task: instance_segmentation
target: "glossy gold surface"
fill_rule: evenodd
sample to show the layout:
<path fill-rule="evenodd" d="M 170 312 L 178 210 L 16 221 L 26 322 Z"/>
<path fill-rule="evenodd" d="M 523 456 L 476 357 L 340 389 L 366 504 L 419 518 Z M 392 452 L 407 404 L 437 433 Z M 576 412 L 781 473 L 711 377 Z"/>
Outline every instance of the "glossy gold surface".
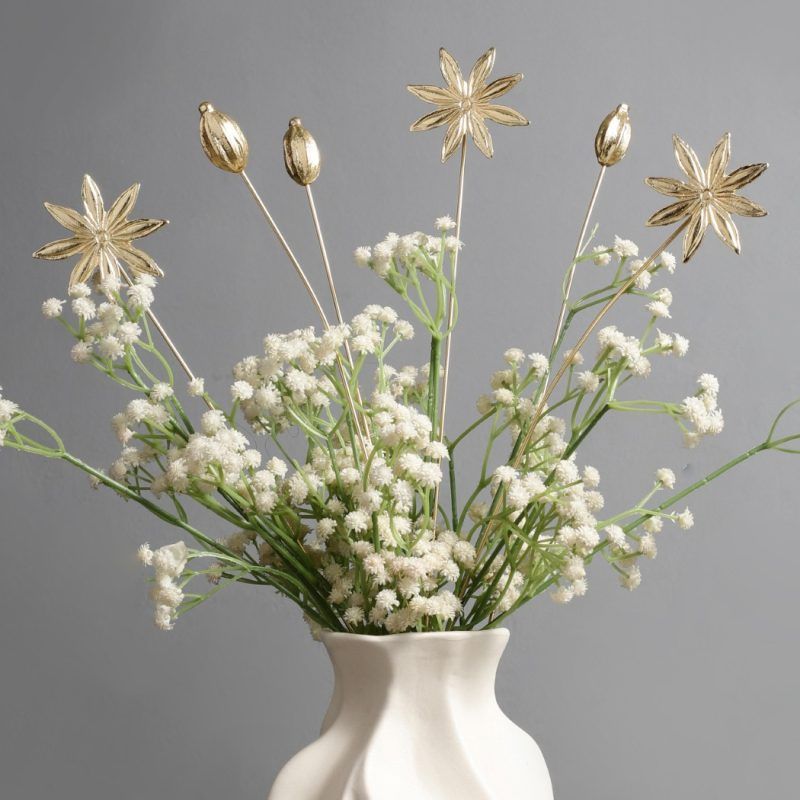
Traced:
<path fill-rule="evenodd" d="M 624 158 L 630 142 L 631 130 L 629 111 L 627 104 L 620 104 L 617 108 L 606 116 L 600 125 L 595 138 L 595 151 L 598 162 L 601 166 L 608 167 L 616 164 Z"/>
<path fill-rule="evenodd" d="M 673 203 L 659 210 L 648 219 L 646 224 L 650 226 L 669 225 L 687 217 L 688 223 L 683 245 L 683 261 L 687 262 L 699 247 L 709 224 L 723 241 L 739 255 L 741 247 L 738 231 L 731 214 L 754 217 L 766 216 L 766 210 L 751 200 L 736 194 L 738 190 L 755 180 L 767 169 L 768 164 L 760 163 L 740 167 L 729 174 L 725 172 L 730 156 L 730 134 L 726 133 L 716 144 L 710 156 L 708 166 L 704 169 L 693 149 L 677 135 L 673 136 L 674 151 L 677 163 L 687 178 L 686 182 L 670 178 L 647 178 L 646 183 L 657 192 L 676 199 Z"/>
<path fill-rule="evenodd" d="M 54 219 L 72 233 L 70 237 L 50 242 L 33 253 L 33 257 L 48 260 L 63 260 L 75 256 L 80 256 L 70 275 L 69 286 L 87 282 L 91 279 L 102 280 L 108 277 L 122 278 L 120 261 L 126 263 L 134 274 L 146 274 L 159 277 L 164 273 L 149 255 L 132 245 L 132 241 L 149 235 L 168 223 L 165 219 L 128 219 L 138 196 L 140 184 L 135 182 L 117 198 L 107 211 L 97 184 L 89 175 L 84 175 L 82 187 L 84 214 L 70 208 L 45 202 L 44 206 Z"/>
<path fill-rule="evenodd" d="M 302 186 L 308 186 L 316 180 L 320 173 L 321 161 L 318 147 L 312 135 L 303 127 L 301 119 L 296 117 L 290 120 L 289 125 L 283 139 L 284 163 L 288 174 L 295 182 Z"/>
<path fill-rule="evenodd" d="M 205 153 L 211 162 L 220 169 L 234 173 L 241 173 L 247 166 L 249 151 L 248 143 L 238 123 L 226 114 L 218 111 L 209 102 L 204 102 L 199 105 L 200 119 L 199 128 L 201 144 Z"/>
<path fill-rule="evenodd" d="M 507 106 L 491 102 L 506 93 L 522 80 L 524 76 L 520 73 L 500 78 L 487 84 L 487 79 L 494 65 L 495 49 L 491 47 L 476 61 L 466 80 L 457 62 L 444 48 L 440 48 L 440 69 L 445 82 L 445 87 L 426 85 L 408 85 L 408 90 L 424 101 L 438 106 L 436 110 L 425 115 L 411 125 L 410 131 L 426 131 L 440 126 L 448 125 L 442 149 L 442 162 L 446 161 L 458 148 L 462 140 L 469 134 L 479 150 L 487 157 L 491 158 L 494 152 L 492 139 L 485 121 L 489 120 L 503 125 L 512 126 L 528 125 L 529 121 L 517 111 Z"/>

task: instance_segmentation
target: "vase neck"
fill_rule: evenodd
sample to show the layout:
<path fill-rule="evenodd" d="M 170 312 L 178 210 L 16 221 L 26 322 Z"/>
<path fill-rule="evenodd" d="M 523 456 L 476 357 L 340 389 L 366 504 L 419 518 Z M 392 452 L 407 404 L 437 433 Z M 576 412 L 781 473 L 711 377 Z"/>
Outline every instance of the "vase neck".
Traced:
<path fill-rule="evenodd" d="M 497 629 L 492 631 L 409 634 L 386 636 L 365 636 L 345 634 L 325 634 L 323 640 L 333 664 L 335 677 L 334 699 L 331 712 L 343 705 L 359 707 L 362 712 L 370 707 L 383 708 L 387 703 L 413 701 L 419 708 L 433 708 L 448 702 L 467 700 L 472 703 L 495 703 L 494 684 L 499 662 L 509 637 L 507 629 Z"/>

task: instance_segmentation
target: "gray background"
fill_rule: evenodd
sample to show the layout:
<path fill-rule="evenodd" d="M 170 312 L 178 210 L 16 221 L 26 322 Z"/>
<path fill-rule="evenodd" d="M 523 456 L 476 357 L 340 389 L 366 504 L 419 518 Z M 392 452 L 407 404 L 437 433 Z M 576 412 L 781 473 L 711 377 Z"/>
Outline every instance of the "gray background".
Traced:
<path fill-rule="evenodd" d="M 663 236 L 642 223 L 662 202 L 641 183 L 645 175 L 676 175 L 669 136 L 676 130 L 705 156 L 724 130 L 734 132 L 732 166 L 769 159 L 772 169 L 747 193 L 770 209 L 766 220 L 741 222 L 744 255 L 737 259 L 711 235 L 694 261 L 668 280 L 676 296 L 671 325 L 693 341 L 686 360 L 662 360 L 640 394 L 681 399 L 702 370 L 719 375 L 727 424 L 724 435 L 689 453 L 665 419 L 610 418 L 583 455 L 602 470 L 608 509 L 639 495 L 657 466 L 675 466 L 682 485 L 761 439 L 776 408 L 800 391 L 796 350 L 798 113 L 796 18 L 788 3 L 734 3 L 306 2 L 184 0 L 7 2 L 0 13 L 0 325 L 0 380 L 8 395 L 55 424 L 75 452 L 102 466 L 118 451 L 106 420 L 125 402 L 121 393 L 70 362 L 63 330 L 39 317 L 40 300 L 64 292 L 67 266 L 30 260 L 32 250 L 62 234 L 40 207 L 42 199 L 76 206 L 83 172 L 93 173 L 109 200 L 135 179 L 143 183 L 138 212 L 173 220 L 146 247 L 167 270 L 156 306 L 195 369 L 222 393 L 235 360 L 257 349 L 263 334 L 313 322 L 309 307 L 239 181 L 210 167 L 196 142 L 197 103 L 207 98 L 239 118 L 251 142 L 253 176 L 309 269 L 319 264 L 302 193 L 284 176 L 279 144 L 289 117 L 300 113 L 322 146 L 326 161 L 315 190 L 345 307 L 351 314 L 370 301 L 395 302 L 386 286 L 351 266 L 351 250 L 386 233 L 430 227 L 434 216 L 453 211 L 457 162 L 439 165 L 440 133 L 409 135 L 408 124 L 425 109 L 403 89 L 406 82 L 438 83 L 437 47 L 446 45 L 466 67 L 491 43 L 498 48 L 496 75 L 523 69 L 527 78 L 508 100 L 534 121 L 530 129 L 493 129 L 497 153 L 492 163 L 470 149 L 464 215 L 460 329 L 455 343 L 450 430 L 472 418 L 473 401 L 508 345 L 544 350 L 554 321 L 558 286 L 595 173 L 592 142 L 598 121 L 619 101 L 631 104 L 635 137 L 627 158 L 610 172 L 599 206 L 600 242 L 620 232 L 649 251 Z M 2 559 L 0 586 L 0 795 L 4 798 L 260 798 L 288 756 L 313 738 L 331 688 L 326 660 L 292 607 L 266 592 L 231 588 L 164 635 L 152 627 L 143 573 L 132 554 L 142 540 L 161 545 L 177 535 L 108 493 L 93 494 L 82 476 L 64 465 L 0 452 Z M 601 562 L 592 570 L 590 595 L 564 609 L 540 600 L 518 614 L 497 687 L 502 705 L 541 742 L 560 800 L 789 797 L 796 795 L 798 669 L 796 460 L 768 453 L 728 476 L 691 501 L 699 524 L 687 535 L 667 531 L 637 593 L 623 592 Z M 636 303 L 614 321 L 639 326 L 644 316 Z M 420 341 L 407 360 L 423 360 Z"/>

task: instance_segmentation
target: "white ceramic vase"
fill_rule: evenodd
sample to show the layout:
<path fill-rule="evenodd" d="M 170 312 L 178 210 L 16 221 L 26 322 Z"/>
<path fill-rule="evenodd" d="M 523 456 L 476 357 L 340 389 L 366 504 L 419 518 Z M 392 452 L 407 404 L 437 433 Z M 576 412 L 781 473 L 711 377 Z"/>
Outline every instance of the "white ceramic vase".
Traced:
<path fill-rule="evenodd" d="M 550 777 L 539 747 L 530 736 L 508 719 L 497 704 L 494 687 L 497 668 L 510 634 L 506 629 L 472 632 L 413 633 L 383 636 L 326 633 L 322 637 L 334 667 L 335 683 L 331 704 L 323 722 L 320 738 L 293 757 L 278 775 L 267 800 L 553 800 Z"/>

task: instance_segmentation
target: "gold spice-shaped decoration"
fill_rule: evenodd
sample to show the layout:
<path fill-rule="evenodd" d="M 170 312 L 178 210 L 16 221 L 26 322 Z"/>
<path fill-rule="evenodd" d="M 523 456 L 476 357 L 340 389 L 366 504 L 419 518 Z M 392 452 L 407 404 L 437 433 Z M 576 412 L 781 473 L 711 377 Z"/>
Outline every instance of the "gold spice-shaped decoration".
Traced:
<path fill-rule="evenodd" d="M 302 186 L 307 186 L 314 182 L 320 174 L 321 162 L 319 149 L 312 135 L 303 126 L 300 118 L 294 117 L 289 121 L 289 126 L 283 139 L 284 161 L 287 172 L 296 183 Z"/>
<path fill-rule="evenodd" d="M 168 223 L 165 219 L 128 219 L 138 197 L 140 183 L 134 183 L 106 208 L 98 186 L 91 176 L 85 174 L 82 185 L 84 213 L 59 205 L 45 202 L 44 207 L 56 221 L 70 232 L 70 237 L 50 242 L 33 253 L 34 258 L 49 260 L 63 260 L 79 255 L 69 279 L 69 288 L 93 279 L 99 282 L 108 278 L 122 278 L 121 262 L 127 264 L 134 275 L 163 276 L 163 272 L 149 255 L 133 245 L 131 241 L 147 237 Z"/>
<path fill-rule="evenodd" d="M 595 140 L 595 152 L 599 164 L 604 167 L 613 166 L 623 159 L 629 146 L 631 134 L 631 127 L 628 108 L 627 104 L 619 104 L 617 108 L 606 116 L 599 127 Z"/>
<path fill-rule="evenodd" d="M 645 182 L 656 191 L 673 199 L 672 203 L 653 214 L 645 223 L 649 226 L 669 225 L 686 218 L 687 227 L 683 247 L 683 261 L 687 262 L 700 246 L 709 224 L 722 241 L 739 255 L 741 249 L 739 233 L 731 214 L 760 218 L 768 213 L 758 204 L 736 193 L 757 178 L 769 167 L 765 162 L 742 166 L 729 174 L 725 173 L 731 154 L 730 133 L 725 133 L 715 146 L 706 168 L 702 166 L 694 150 L 677 135 L 672 136 L 676 161 L 688 180 L 684 182 L 673 178 L 649 177 Z"/>
<path fill-rule="evenodd" d="M 210 102 L 204 102 L 199 105 L 200 119 L 199 131 L 202 147 L 209 160 L 217 167 L 223 170 L 234 173 L 240 173 L 247 167 L 249 148 L 246 138 L 237 122 L 227 115 L 216 110 Z"/>
<path fill-rule="evenodd" d="M 434 110 L 415 121 L 410 128 L 412 132 L 429 130 L 446 124 L 447 128 L 442 149 L 442 162 L 446 161 L 458 148 L 467 135 L 471 136 L 476 146 L 487 158 L 491 158 L 494 152 L 492 138 L 486 125 L 486 120 L 509 126 L 527 126 L 530 122 L 515 109 L 493 102 L 499 97 L 507 93 L 522 80 L 523 75 L 519 73 L 499 78 L 487 84 L 495 59 L 495 48 L 490 48 L 474 64 L 467 78 L 464 77 L 458 63 L 446 49 L 440 48 L 440 70 L 445 82 L 444 88 L 428 85 L 408 85 L 407 89 L 421 100 L 438 107 Z"/>

